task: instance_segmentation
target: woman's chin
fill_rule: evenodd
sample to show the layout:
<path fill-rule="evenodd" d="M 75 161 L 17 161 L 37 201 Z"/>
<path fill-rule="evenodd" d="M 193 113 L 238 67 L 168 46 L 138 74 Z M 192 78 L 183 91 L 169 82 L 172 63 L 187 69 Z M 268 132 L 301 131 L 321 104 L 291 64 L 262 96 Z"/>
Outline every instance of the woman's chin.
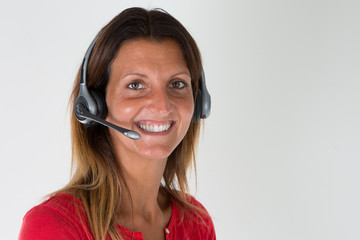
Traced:
<path fill-rule="evenodd" d="M 159 159 L 159 160 L 163 159 L 167 159 L 170 155 L 174 149 L 173 147 L 165 146 L 151 146 L 153 147 L 149 147 L 140 149 L 139 150 L 138 154 L 142 156 L 144 159 L 155 160 Z"/>

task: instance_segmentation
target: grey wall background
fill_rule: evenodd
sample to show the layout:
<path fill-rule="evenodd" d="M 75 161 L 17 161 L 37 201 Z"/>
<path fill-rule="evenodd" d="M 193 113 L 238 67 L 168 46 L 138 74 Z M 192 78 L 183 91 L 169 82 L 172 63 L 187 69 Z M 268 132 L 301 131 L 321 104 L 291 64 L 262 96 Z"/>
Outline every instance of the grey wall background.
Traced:
<path fill-rule="evenodd" d="M 182 22 L 196 39 L 202 52 L 208 85 L 213 100 L 212 117 L 206 121 L 206 128 L 199 146 L 198 163 L 198 190 L 196 194 L 193 177 L 191 181 L 191 192 L 206 206 L 213 218 L 219 239 L 273 240 L 304 239 L 315 240 L 360 239 L 359 175 L 360 159 L 360 26 L 360 2 L 347 0 L 313 0 L 295 1 L 277 0 L 169 1 L 163 0 L 145 1 L 68 1 L 17 0 L 0 2 L 1 102 L 0 146 L 1 166 L 0 170 L 1 198 L 0 213 L 1 239 L 16 239 L 23 216 L 32 206 L 41 202 L 43 196 L 63 186 L 70 178 L 70 141 L 67 103 L 74 78 L 87 47 L 99 29 L 125 8 L 132 6 L 164 8 Z"/>

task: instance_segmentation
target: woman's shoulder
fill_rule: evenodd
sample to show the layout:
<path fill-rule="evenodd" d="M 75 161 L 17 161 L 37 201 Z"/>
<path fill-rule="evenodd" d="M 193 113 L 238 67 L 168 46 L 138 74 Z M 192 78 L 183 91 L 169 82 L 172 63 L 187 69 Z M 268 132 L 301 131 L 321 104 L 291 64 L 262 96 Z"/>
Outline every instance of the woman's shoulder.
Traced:
<path fill-rule="evenodd" d="M 208 211 L 203 204 L 198 201 L 194 196 L 190 195 L 188 195 L 188 202 L 194 206 L 199 210 L 195 211 L 198 214 L 195 214 L 199 217 L 201 217 L 201 220 L 206 222 L 207 224 L 211 224 L 212 226 L 212 219 Z"/>
<path fill-rule="evenodd" d="M 24 217 L 19 237 L 19 240 L 38 239 L 58 239 L 62 240 L 73 239 L 88 239 L 87 235 L 88 235 L 86 226 L 83 224 L 87 221 L 81 218 L 85 215 L 81 212 L 82 208 L 82 205 L 80 201 L 69 194 L 60 193 L 51 197 L 45 201 L 29 210 Z"/>
<path fill-rule="evenodd" d="M 200 204 L 200 200 L 199 202 L 193 195 L 188 194 L 187 197 L 188 202 L 197 207 L 207 212 L 207 210 L 201 202 Z"/>
<path fill-rule="evenodd" d="M 181 209 L 176 207 L 176 204 L 173 204 L 173 211 L 175 211 L 172 217 L 177 218 L 177 222 L 175 231 L 177 232 L 177 236 L 183 239 L 212 239 L 210 240 L 216 239 L 215 228 L 211 217 L 209 213 L 203 204 L 192 195 L 187 195 L 187 202 L 193 206 L 188 208 L 185 214 L 182 217 Z M 171 219 L 169 227 L 172 225 L 173 219 Z"/>
<path fill-rule="evenodd" d="M 71 222 L 75 221 L 79 217 L 78 213 L 82 206 L 81 201 L 77 199 L 71 195 L 63 193 L 59 193 L 52 196 L 38 205 L 29 210 L 24 217 L 24 220 L 31 219 L 37 219 L 41 220 L 44 218 L 50 220 L 46 217 L 50 217 L 54 220 L 57 220 L 61 221 L 66 220 Z"/>

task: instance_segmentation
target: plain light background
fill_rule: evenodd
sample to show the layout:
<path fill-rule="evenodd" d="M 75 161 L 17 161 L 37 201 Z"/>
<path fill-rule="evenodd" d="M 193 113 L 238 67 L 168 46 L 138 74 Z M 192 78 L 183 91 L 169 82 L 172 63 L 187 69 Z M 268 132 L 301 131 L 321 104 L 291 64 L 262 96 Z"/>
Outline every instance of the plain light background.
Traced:
<path fill-rule="evenodd" d="M 70 136 L 67 105 L 73 81 L 86 49 L 97 32 L 114 17 L 128 6 L 139 6 L 147 8 L 161 7 L 180 20 L 193 36 L 201 49 L 209 90 L 212 95 L 212 115 L 208 120 L 199 146 L 198 161 L 198 189 L 196 193 L 193 176 L 191 180 L 191 191 L 206 207 L 212 216 L 219 239 L 273 240 L 317 240 L 360 239 L 360 194 L 359 190 L 360 144 L 360 1 L 340 0 L 273 0 L 171 1 L 167 0 L 141 1 L 96 1 L 92 0 L 68 1 L 14 0 L 0 3 L 0 54 L 1 94 L 0 155 L 1 159 L 0 178 L 1 188 L 0 221 L 0 239 L 17 239 L 23 215 L 33 206 L 41 202 L 43 196 L 65 185 L 70 178 Z"/>

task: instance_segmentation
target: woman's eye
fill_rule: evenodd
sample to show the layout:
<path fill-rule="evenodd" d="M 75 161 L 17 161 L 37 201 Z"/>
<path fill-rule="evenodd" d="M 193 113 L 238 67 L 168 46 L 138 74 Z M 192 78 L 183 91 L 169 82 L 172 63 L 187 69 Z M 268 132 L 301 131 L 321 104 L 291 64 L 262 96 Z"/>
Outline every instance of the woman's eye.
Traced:
<path fill-rule="evenodd" d="M 175 81 L 177 82 L 173 82 L 171 85 L 172 88 L 182 89 L 183 88 L 187 85 L 185 82 L 181 81 Z"/>
<path fill-rule="evenodd" d="M 138 90 L 143 88 L 143 85 L 139 82 L 131 82 L 128 86 L 129 88 L 134 90 Z"/>

